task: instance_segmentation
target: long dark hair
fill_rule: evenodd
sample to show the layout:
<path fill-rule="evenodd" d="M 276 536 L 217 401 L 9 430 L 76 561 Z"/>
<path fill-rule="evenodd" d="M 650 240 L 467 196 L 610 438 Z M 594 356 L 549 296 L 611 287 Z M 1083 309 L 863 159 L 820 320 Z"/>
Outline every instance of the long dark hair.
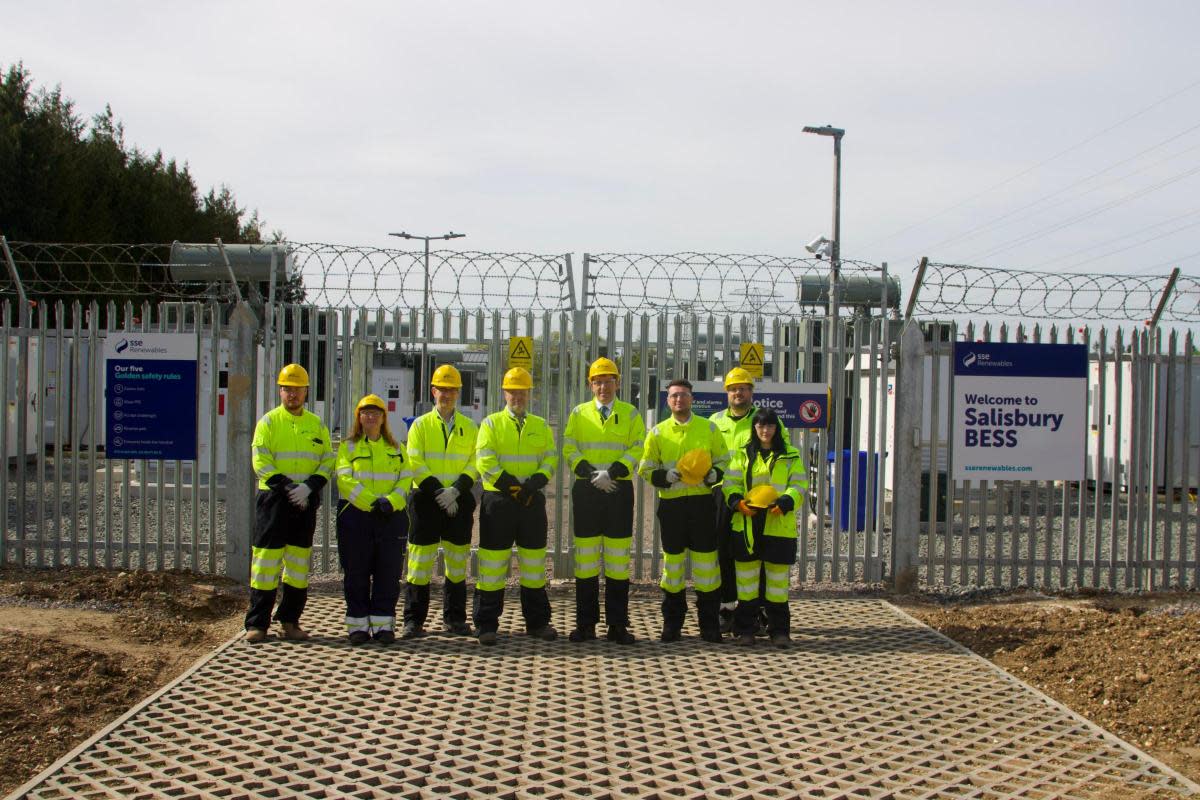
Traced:
<path fill-rule="evenodd" d="M 787 447 L 782 432 L 783 428 L 775 411 L 767 408 L 757 409 L 753 417 L 750 439 L 746 447 L 747 462 L 748 467 L 754 464 L 754 457 L 762 449 L 756 432 L 752 427 L 757 424 L 774 424 L 776 428 L 769 450 L 770 454 L 767 458 L 768 463 L 772 468 L 776 460 L 787 451 Z"/>

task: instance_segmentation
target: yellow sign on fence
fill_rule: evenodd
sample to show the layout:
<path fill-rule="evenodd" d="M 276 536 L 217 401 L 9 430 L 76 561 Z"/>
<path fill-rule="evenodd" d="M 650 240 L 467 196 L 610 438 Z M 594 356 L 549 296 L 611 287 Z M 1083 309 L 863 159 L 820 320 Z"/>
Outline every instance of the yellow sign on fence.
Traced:
<path fill-rule="evenodd" d="M 749 372 L 756 378 L 762 378 L 764 367 L 764 349 L 762 343 L 754 342 L 742 342 L 740 348 L 740 366 Z"/>
<path fill-rule="evenodd" d="M 509 337 L 508 368 L 522 367 L 532 372 L 533 364 L 533 337 Z"/>

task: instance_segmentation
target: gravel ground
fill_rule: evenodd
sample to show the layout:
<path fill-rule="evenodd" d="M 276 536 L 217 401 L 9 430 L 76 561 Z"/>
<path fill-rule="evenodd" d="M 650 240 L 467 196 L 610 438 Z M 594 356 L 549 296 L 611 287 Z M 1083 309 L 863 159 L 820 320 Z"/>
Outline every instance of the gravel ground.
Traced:
<path fill-rule="evenodd" d="M 940 520 L 931 536 L 926 524 L 918 540 L 922 588 L 959 594 L 986 587 L 1087 588 L 1124 590 L 1194 588 L 1200 585 L 1200 504 L 1186 495 L 1175 499 L 1159 494 L 1152 513 L 1146 502 L 1135 504 L 1132 522 L 1128 494 L 1102 494 L 1098 525 L 1095 515 L 1097 495 L 1087 487 L 1012 482 L 982 501 L 976 489 L 967 500 L 956 498 L 950 526 Z M 96 472 L 94 496 L 81 459 L 81 483 L 72 485 L 69 458 L 62 463 L 63 482 L 57 482 L 52 458 L 40 483 L 35 464 L 25 470 L 26 565 L 106 565 L 155 569 L 188 568 L 219 574 L 224 572 L 225 502 L 217 499 L 214 526 L 210 520 L 209 489 L 201 486 L 200 499 L 193 505 L 190 486 L 178 503 L 167 490 L 160 504 L 155 487 L 144 497 L 133 480 L 127 493 L 120 463 L 111 470 L 111 492 L 105 471 Z M 882 579 L 890 546 L 891 528 L 885 528 L 877 545 L 872 534 L 840 531 L 835 538 L 828 514 L 811 513 L 801 522 L 800 551 L 804 567 L 793 570 L 794 586 L 872 584 Z M 635 537 L 634 577 L 645 581 L 656 578 L 660 567 L 654 521 L 654 499 L 647 487 L 640 487 L 642 529 Z M 20 542 L 12 535 L 18 530 L 16 471 L 10 467 L 7 476 L 8 506 L 4 545 L 4 563 L 21 563 Z M 314 570 L 336 573 L 337 560 L 331 513 L 323 516 L 314 543 Z M 569 550 L 570 504 L 564 487 L 558 513 L 553 497 L 548 506 L 550 551 Z M 569 553 L 550 562 L 555 575 L 570 576 Z M 1125 569 L 1126 557 L 1140 553 L 1146 569 Z M 45 519 L 48 536 L 38 549 L 38 519 Z M 864 566 L 863 553 L 868 549 L 885 556 Z M 115 545 L 106 561 L 105 543 L 110 536 Z M 1118 521 L 1115 530 L 1111 522 L 1114 502 Z M 58 517 L 62 519 L 62 533 L 54 536 Z M 562 534 L 555 526 L 561 512 Z M 1079 517 L 1081 490 L 1084 515 Z"/>

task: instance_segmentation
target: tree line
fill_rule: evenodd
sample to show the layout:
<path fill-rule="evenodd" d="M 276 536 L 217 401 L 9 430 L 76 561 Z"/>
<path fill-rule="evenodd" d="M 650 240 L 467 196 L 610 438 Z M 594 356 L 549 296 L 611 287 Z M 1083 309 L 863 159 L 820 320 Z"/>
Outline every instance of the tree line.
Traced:
<path fill-rule="evenodd" d="M 231 189 L 223 184 L 202 195 L 186 163 L 164 156 L 161 150 L 149 153 L 126 143 L 124 128 L 109 106 L 86 122 L 60 88 L 35 88 L 31 73 L 20 63 L 7 67 L 0 76 L 0 232 L 8 241 L 60 243 L 130 243 L 211 242 L 219 236 L 226 243 L 263 243 L 263 224 L 257 213 L 239 206 Z M 143 256 L 142 263 L 116 266 L 131 272 L 141 290 L 124 297 L 96 296 L 80 299 L 155 301 L 167 295 L 164 271 L 150 275 Z M 52 286 L 61 276 L 46 274 L 46 264 L 19 264 L 23 280 L 35 288 Z M 304 296 L 298 280 L 285 292 L 293 301 Z M 169 260 L 165 252 L 154 256 L 161 264 Z M 74 275 L 69 282 L 80 293 Z M 280 241 L 283 235 L 277 231 L 271 238 Z"/>

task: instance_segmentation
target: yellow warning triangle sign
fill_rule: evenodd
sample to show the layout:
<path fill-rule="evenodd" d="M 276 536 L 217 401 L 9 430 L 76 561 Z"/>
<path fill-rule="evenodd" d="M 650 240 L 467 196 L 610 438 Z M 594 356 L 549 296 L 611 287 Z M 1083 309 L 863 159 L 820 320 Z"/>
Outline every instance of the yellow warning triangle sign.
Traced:
<path fill-rule="evenodd" d="M 528 348 L 525 337 L 516 338 L 510 351 L 510 358 L 523 359 L 532 359 L 532 354 Z"/>
<path fill-rule="evenodd" d="M 742 342 L 740 349 L 740 356 L 739 365 L 756 378 L 762 378 L 764 369 L 764 351 L 762 343 L 754 342 Z"/>

